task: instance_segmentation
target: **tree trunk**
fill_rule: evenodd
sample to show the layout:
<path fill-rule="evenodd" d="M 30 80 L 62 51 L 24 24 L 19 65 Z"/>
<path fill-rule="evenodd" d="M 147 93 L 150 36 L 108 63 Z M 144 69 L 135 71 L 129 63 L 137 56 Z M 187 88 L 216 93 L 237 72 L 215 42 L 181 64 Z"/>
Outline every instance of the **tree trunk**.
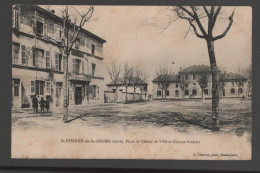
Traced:
<path fill-rule="evenodd" d="M 64 102 L 63 104 L 64 110 L 63 120 L 66 124 L 68 121 L 68 112 L 69 98 L 68 81 L 68 61 L 69 57 L 68 46 L 69 42 L 68 31 L 68 27 L 66 30 L 66 39 L 67 43 L 66 50 L 66 60 L 63 62 L 65 62 L 64 67 L 65 67 L 64 72 L 64 84 L 63 88 Z"/>
<path fill-rule="evenodd" d="M 162 101 L 163 99 L 163 88 L 162 90 Z"/>
<path fill-rule="evenodd" d="M 134 88 L 133 99 L 135 103 L 135 93 L 136 89 L 134 85 Z"/>
<path fill-rule="evenodd" d="M 128 100 L 127 91 L 128 87 L 126 85 L 126 99 L 125 97 L 127 103 Z"/>
<path fill-rule="evenodd" d="M 202 88 L 202 100 L 204 101 L 205 100 L 204 93 L 204 88 Z"/>
<path fill-rule="evenodd" d="M 212 128 L 215 130 L 219 130 L 219 84 L 218 86 L 219 75 L 217 66 L 216 61 L 214 49 L 214 40 L 213 42 L 210 38 L 209 40 L 207 40 L 208 51 L 209 55 L 211 69 L 212 79 Z"/>

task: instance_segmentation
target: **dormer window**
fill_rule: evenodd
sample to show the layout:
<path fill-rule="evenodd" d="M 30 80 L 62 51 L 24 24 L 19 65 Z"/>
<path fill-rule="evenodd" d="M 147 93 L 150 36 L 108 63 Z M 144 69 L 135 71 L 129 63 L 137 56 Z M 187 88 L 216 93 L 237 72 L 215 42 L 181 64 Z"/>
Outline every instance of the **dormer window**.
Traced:
<path fill-rule="evenodd" d="M 80 41 L 80 39 L 78 37 L 75 41 L 75 49 L 79 49 Z"/>
<path fill-rule="evenodd" d="M 35 29 L 36 34 L 43 36 L 47 36 L 47 24 L 44 23 L 44 18 L 39 15 L 38 16 L 36 12 L 36 16 Z"/>

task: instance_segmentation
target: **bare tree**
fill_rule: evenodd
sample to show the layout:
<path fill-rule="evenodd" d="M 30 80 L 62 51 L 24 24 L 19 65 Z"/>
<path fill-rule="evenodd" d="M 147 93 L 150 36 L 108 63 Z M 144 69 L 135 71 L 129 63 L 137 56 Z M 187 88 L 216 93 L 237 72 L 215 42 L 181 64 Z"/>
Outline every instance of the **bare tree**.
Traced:
<path fill-rule="evenodd" d="M 185 90 L 187 89 L 190 82 L 190 80 L 189 75 L 185 76 L 186 75 L 180 75 L 180 88 L 181 88 L 183 92 L 182 91 L 182 96 L 184 99 L 185 95 Z"/>
<path fill-rule="evenodd" d="M 140 83 L 138 87 L 140 89 L 141 97 L 141 101 L 143 98 L 143 91 L 147 90 L 148 75 L 147 74 L 144 70 L 141 70 L 140 78 L 140 80 L 141 78 Z"/>
<path fill-rule="evenodd" d="M 120 62 L 115 60 L 111 60 L 106 66 L 106 69 L 110 77 L 112 82 L 114 83 L 116 88 L 115 92 L 116 96 L 116 100 L 118 103 L 118 93 L 117 95 L 118 89 L 118 85 L 120 81 L 119 82 L 121 71 L 121 64 Z"/>
<path fill-rule="evenodd" d="M 136 66 L 135 65 L 134 71 L 133 75 L 134 74 L 131 83 L 132 81 L 132 85 L 134 90 L 133 97 L 133 98 L 135 102 L 135 98 L 136 90 L 143 82 L 141 78 L 142 78 L 142 75 L 143 71 L 140 67 Z"/>
<path fill-rule="evenodd" d="M 213 93 L 212 102 L 212 130 L 219 130 L 219 84 L 218 86 L 219 76 L 216 59 L 215 55 L 214 42 L 226 36 L 231 27 L 233 22 L 233 17 L 235 12 L 235 8 L 233 11 L 228 17 L 229 22 L 226 28 L 221 34 L 214 36 L 215 34 L 213 32 L 217 22 L 218 16 L 223 13 L 222 6 L 213 6 L 209 7 L 203 6 L 173 6 L 168 9 L 175 15 L 175 18 L 170 18 L 168 26 L 175 21 L 179 19 L 182 20 L 187 21 L 190 26 L 187 31 L 186 35 L 191 31 L 193 31 L 197 37 L 205 40 L 207 44 L 208 53 L 210 62 L 212 79 L 212 95 Z"/>
<path fill-rule="evenodd" d="M 90 6 L 87 8 L 85 10 L 82 14 L 75 8 L 74 9 L 77 14 L 73 16 L 73 20 L 72 21 L 72 16 L 69 12 L 69 8 L 67 5 L 66 8 L 62 11 L 63 17 L 63 30 L 64 34 L 63 34 L 65 39 L 63 41 L 63 48 L 66 55 L 66 59 L 64 61 L 64 85 L 63 89 L 64 97 L 64 113 L 63 120 L 64 122 L 68 122 L 68 115 L 69 97 L 68 76 L 68 61 L 74 45 L 85 24 L 88 22 L 93 21 L 91 19 L 93 15 L 94 11 L 94 6 Z"/>
<path fill-rule="evenodd" d="M 247 97 L 250 97 L 252 88 L 252 66 L 251 64 L 249 65 L 242 71 L 242 75 L 246 77 L 247 79 Z"/>
<path fill-rule="evenodd" d="M 123 72 L 122 82 L 125 87 L 126 91 L 126 97 L 125 95 L 126 99 L 125 97 L 126 103 L 128 100 L 128 95 L 127 97 L 128 92 L 128 88 L 131 84 L 134 76 L 134 67 L 128 64 L 130 63 L 126 62 L 125 61 Z"/>
<path fill-rule="evenodd" d="M 171 83 L 171 78 L 172 74 L 170 69 L 167 67 L 159 67 L 159 68 L 156 73 L 158 81 L 157 80 L 158 86 L 162 91 L 162 100 L 164 99 L 163 92 L 163 91 L 167 92 L 166 91 L 170 85 Z"/>
<path fill-rule="evenodd" d="M 204 97 L 204 90 L 208 85 L 208 75 L 204 74 L 202 74 L 199 78 L 199 80 L 198 81 L 202 91 L 202 100 L 206 99 Z"/>

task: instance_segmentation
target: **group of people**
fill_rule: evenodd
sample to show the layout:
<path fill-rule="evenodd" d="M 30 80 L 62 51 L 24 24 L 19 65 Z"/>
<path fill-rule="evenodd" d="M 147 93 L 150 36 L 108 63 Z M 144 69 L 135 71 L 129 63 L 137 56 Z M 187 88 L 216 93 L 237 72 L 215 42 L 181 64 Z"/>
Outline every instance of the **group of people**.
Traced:
<path fill-rule="evenodd" d="M 39 102 L 37 98 L 35 94 L 32 101 L 33 107 L 33 113 L 38 113 L 38 107 L 40 103 L 41 112 L 40 110 L 41 113 L 45 113 L 45 109 L 46 109 L 46 113 L 50 113 L 50 102 L 46 96 L 46 100 L 44 100 L 43 96 Z"/>

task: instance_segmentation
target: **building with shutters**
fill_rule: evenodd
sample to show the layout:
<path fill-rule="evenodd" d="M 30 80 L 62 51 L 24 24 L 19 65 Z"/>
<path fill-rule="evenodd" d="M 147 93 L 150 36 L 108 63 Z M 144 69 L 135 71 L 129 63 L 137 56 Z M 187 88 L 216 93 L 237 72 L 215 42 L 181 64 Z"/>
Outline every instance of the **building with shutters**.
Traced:
<path fill-rule="evenodd" d="M 63 29 L 63 19 L 57 16 L 54 11 L 48 11 L 36 5 L 14 5 L 12 11 L 12 98 L 12 107 L 32 107 L 32 98 L 35 93 L 39 99 L 43 97 L 51 100 L 51 107 L 58 107 L 63 105 L 64 58 L 65 54 L 63 50 L 62 44 L 65 40 Z M 104 102 L 103 81 L 104 83 L 103 71 L 104 67 L 103 62 L 103 44 L 107 41 L 84 29 L 82 29 L 75 43 L 68 62 L 69 74 L 69 105 L 82 105 L 90 103 Z"/>
<path fill-rule="evenodd" d="M 175 98 L 173 99 L 180 98 L 202 98 L 202 91 L 205 98 L 212 98 L 212 82 L 211 71 L 210 66 L 200 65 L 195 65 L 187 68 L 181 69 L 177 75 L 169 75 L 166 77 L 159 76 L 155 78 L 152 82 L 153 82 L 153 99 L 170 98 Z M 243 96 L 247 97 L 251 95 L 251 91 L 249 89 L 247 79 L 243 76 L 239 74 L 233 73 L 230 73 L 223 75 L 220 85 L 219 94 L 221 98 L 228 97 L 241 97 Z M 207 85 L 203 90 L 201 87 L 199 81 L 202 76 L 203 75 L 207 76 Z M 169 81 L 169 86 L 166 91 L 161 89 L 160 85 L 165 79 Z"/>

